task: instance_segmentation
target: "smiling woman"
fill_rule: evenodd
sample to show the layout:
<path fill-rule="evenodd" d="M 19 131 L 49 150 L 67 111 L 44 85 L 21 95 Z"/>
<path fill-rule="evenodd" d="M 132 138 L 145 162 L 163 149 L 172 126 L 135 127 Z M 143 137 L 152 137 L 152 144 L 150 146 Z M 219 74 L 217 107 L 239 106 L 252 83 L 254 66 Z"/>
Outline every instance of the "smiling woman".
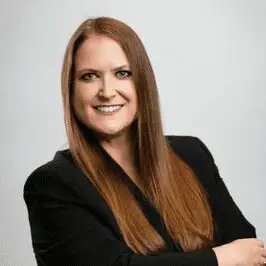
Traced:
<path fill-rule="evenodd" d="M 146 50 L 136 33 L 127 24 L 112 18 L 100 17 L 84 21 L 77 29 L 70 40 L 65 53 L 61 78 L 65 125 L 70 149 L 57 151 L 53 159 L 34 170 L 27 179 L 24 188 L 24 197 L 29 214 L 33 247 L 38 265 L 42 265 L 153 266 L 167 265 L 172 266 L 209 266 L 264 265 L 266 258 L 263 242 L 257 239 L 254 226 L 250 224 L 234 202 L 221 177 L 209 150 L 199 138 L 188 136 L 164 136 L 160 112 L 158 91 L 155 78 Z"/>
<path fill-rule="evenodd" d="M 105 137 L 112 134 L 112 138 L 116 135 L 123 134 L 125 139 L 130 133 L 130 126 L 136 117 L 137 109 L 137 100 L 136 91 L 129 68 L 129 62 L 124 52 L 118 43 L 112 39 L 107 37 L 95 34 L 86 39 L 80 46 L 75 57 L 75 78 L 73 92 L 73 107 L 78 118 L 81 121 L 89 128 Z"/>

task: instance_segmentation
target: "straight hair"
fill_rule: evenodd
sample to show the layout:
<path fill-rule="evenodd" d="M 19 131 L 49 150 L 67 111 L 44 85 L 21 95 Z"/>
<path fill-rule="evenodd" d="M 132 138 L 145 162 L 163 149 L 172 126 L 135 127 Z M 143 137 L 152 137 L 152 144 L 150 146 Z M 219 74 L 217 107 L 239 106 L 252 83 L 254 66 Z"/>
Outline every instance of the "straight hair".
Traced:
<path fill-rule="evenodd" d="M 163 133 L 159 102 L 159 95 L 153 70 L 146 51 L 142 42 L 134 30 L 123 22 L 109 17 L 98 17 L 85 20 L 75 31 L 68 44 L 64 56 L 61 77 L 61 89 L 64 111 L 64 118 L 69 147 L 72 156 L 75 163 L 93 184 L 102 196 L 112 211 L 126 243 L 135 253 L 146 255 L 166 250 L 165 241 L 151 225 L 145 216 L 124 180 L 120 179 L 96 147 L 93 132 L 78 120 L 73 109 L 72 100 L 74 92 L 74 77 L 75 69 L 74 60 L 80 45 L 91 36 L 100 35 L 113 39 L 120 45 L 127 57 L 131 68 L 133 81 L 136 89 L 138 105 L 137 116 L 131 127 L 134 136 L 136 169 L 139 177 L 138 186 L 159 212 L 171 237 L 180 244 L 184 251 L 193 251 L 209 246 L 213 246 L 213 222 L 211 212 L 206 193 L 192 169 L 176 154 L 167 141 Z"/>

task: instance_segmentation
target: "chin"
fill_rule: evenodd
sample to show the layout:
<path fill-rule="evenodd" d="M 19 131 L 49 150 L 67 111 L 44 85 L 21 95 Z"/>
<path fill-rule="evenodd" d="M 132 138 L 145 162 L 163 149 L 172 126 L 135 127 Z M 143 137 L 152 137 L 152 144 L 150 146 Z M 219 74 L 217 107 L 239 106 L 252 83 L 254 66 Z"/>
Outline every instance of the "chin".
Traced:
<path fill-rule="evenodd" d="M 128 128 L 127 126 L 123 127 L 119 127 L 107 128 L 103 128 L 95 130 L 96 134 L 98 134 L 102 136 L 109 137 L 117 137 L 127 132 Z"/>
<path fill-rule="evenodd" d="M 106 129 L 96 130 L 96 133 L 101 135 L 108 136 L 114 136 L 119 135 L 119 132 L 120 134 L 123 130 L 124 129 L 120 129 L 114 128 L 115 129 L 110 128 L 108 129 Z"/>

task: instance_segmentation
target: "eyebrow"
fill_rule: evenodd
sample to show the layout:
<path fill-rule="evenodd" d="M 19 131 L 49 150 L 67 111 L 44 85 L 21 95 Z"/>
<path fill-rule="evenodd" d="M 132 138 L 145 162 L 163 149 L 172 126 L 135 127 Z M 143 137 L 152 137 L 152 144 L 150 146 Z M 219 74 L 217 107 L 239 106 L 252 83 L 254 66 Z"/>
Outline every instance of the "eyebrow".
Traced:
<path fill-rule="evenodd" d="M 78 70 L 76 72 L 77 75 L 81 74 L 85 72 L 102 72 L 100 71 L 95 69 L 89 68 L 86 68 Z M 121 66 L 113 68 L 113 69 L 110 70 L 112 71 L 116 71 L 120 70 L 124 68 L 129 68 L 129 66 L 127 65 L 121 65 Z"/>

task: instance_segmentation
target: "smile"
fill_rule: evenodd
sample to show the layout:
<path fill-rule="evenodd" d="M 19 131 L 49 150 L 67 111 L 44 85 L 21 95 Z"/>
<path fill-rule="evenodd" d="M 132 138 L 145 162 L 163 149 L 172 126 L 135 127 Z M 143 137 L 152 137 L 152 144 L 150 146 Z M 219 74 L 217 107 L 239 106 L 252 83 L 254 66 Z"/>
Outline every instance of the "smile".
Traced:
<path fill-rule="evenodd" d="M 124 106 L 122 105 L 113 105 L 111 106 L 98 106 L 94 107 L 96 110 L 106 114 L 112 114 L 117 112 Z"/>

